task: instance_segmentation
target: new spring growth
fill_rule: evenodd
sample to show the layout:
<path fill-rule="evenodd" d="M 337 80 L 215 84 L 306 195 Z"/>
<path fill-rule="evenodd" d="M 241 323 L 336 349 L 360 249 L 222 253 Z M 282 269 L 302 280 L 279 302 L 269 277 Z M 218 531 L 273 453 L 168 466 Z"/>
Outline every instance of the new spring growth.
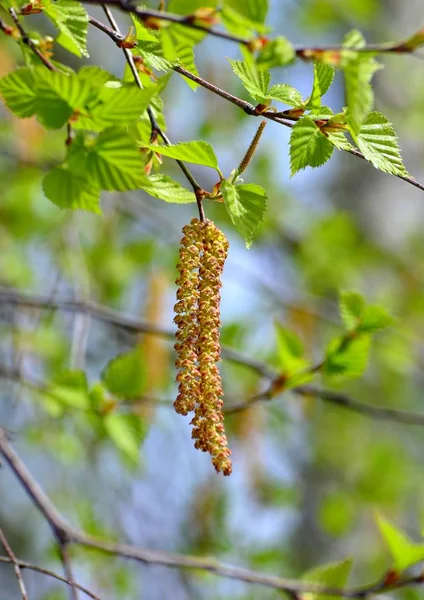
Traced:
<path fill-rule="evenodd" d="M 194 219 L 184 227 L 177 268 L 179 275 L 176 281 L 178 287 L 174 321 L 177 325 L 176 341 L 175 348 L 177 356 L 176 360 L 178 393 L 174 406 L 177 413 L 184 415 L 194 411 L 192 436 L 196 448 L 209 453 L 216 471 L 230 476 L 232 468 L 223 419 L 222 383 L 217 364 L 220 359 L 221 351 L 219 342 L 221 277 L 229 245 L 225 235 L 210 221 L 201 221 Z"/>

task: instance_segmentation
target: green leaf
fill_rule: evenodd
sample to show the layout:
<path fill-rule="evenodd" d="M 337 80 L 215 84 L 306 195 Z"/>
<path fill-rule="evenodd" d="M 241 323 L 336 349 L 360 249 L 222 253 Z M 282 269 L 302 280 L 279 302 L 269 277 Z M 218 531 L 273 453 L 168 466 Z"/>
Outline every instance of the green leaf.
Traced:
<path fill-rule="evenodd" d="M 270 79 L 270 75 L 269 72 L 263 70 L 259 70 L 255 68 L 254 64 L 249 64 L 244 61 L 239 61 L 228 59 L 233 71 L 239 78 L 250 95 L 259 103 L 264 103 L 267 97 Z"/>
<path fill-rule="evenodd" d="M 88 82 L 82 80 L 75 74 L 68 75 L 61 73 L 49 71 L 43 67 L 36 67 L 34 71 L 36 82 L 36 99 L 35 104 L 37 116 L 45 127 L 54 129 L 62 127 L 74 113 L 84 109 L 85 104 L 93 92 L 91 87 Z"/>
<path fill-rule="evenodd" d="M 400 573 L 417 563 L 424 560 L 424 544 L 414 544 L 403 532 L 398 529 L 381 515 L 377 514 L 376 521 L 379 529 L 391 553 L 394 560 L 394 569 Z"/>
<path fill-rule="evenodd" d="M 314 62 L 314 80 L 312 93 L 307 104 L 307 109 L 318 109 L 322 105 L 321 99 L 332 84 L 335 74 L 334 68 L 329 64 L 321 62 Z"/>
<path fill-rule="evenodd" d="M 302 580 L 313 583 L 319 584 L 328 588 L 342 589 L 346 587 L 352 569 L 353 563 L 352 558 L 348 558 L 342 561 L 328 564 L 317 567 L 309 571 L 302 576 Z M 301 595 L 307 600 L 334 600 L 341 597 L 339 596 L 321 594 L 307 593 Z"/>
<path fill-rule="evenodd" d="M 324 373 L 330 378 L 338 380 L 345 379 L 353 379 L 362 376 L 367 366 L 368 362 L 371 339 L 369 335 L 362 334 L 351 338 L 344 336 L 337 338 L 330 343 L 327 349 L 326 358 L 324 365 Z"/>
<path fill-rule="evenodd" d="M 48 392 L 56 401 L 65 406 L 77 409 L 88 409 L 90 404 L 89 398 L 87 381 L 85 373 L 82 371 L 64 371 L 57 376 L 48 388 Z"/>
<path fill-rule="evenodd" d="M 145 386 L 145 369 L 142 352 L 137 348 L 126 353 L 121 354 L 111 360 L 101 374 L 101 380 L 110 392 L 115 395 L 122 398 L 136 398 L 143 393 Z"/>
<path fill-rule="evenodd" d="M 394 321 L 391 315 L 387 311 L 386 309 L 378 305 L 367 305 L 365 308 L 358 326 L 357 331 L 367 333 L 374 333 L 383 330 L 392 325 Z"/>
<path fill-rule="evenodd" d="M 281 370 L 285 374 L 290 375 L 305 368 L 308 364 L 304 357 L 305 352 L 303 344 L 297 334 L 287 329 L 277 322 L 275 328 L 277 339 L 277 347 Z"/>
<path fill-rule="evenodd" d="M 323 165 L 331 157 L 334 148 L 332 144 L 324 134 L 320 130 L 311 118 L 304 116 L 293 126 L 290 138 L 290 154 L 291 174 L 292 176 L 297 172 L 307 166 L 316 167 Z"/>
<path fill-rule="evenodd" d="M 35 114 L 36 110 L 35 99 L 36 99 L 34 70 L 30 66 L 17 69 L 8 75 L 0 78 L 0 91 L 6 104 L 10 111 L 20 118 L 26 118 Z"/>
<path fill-rule="evenodd" d="M 164 59 L 174 64 L 178 64 L 195 75 L 199 74 L 195 63 L 193 47 L 203 38 L 204 34 L 195 30 L 191 30 L 186 27 L 178 25 L 173 25 L 172 27 L 161 29 L 161 39 L 163 55 Z M 198 84 L 184 77 L 183 78 L 192 89 L 196 89 Z"/>
<path fill-rule="evenodd" d="M 247 248 L 251 246 L 256 235 L 258 227 L 262 223 L 266 209 L 267 196 L 265 190 L 259 186 L 254 184 L 250 184 L 234 185 L 224 180 L 221 185 L 221 190 L 227 211 L 231 219 L 237 230 L 245 240 Z"/>
<path fill-rule="evenodd" d="M 265 46 L 259 53 L 256 59 L 256 63 L 259 69 L 267 70 L 274 67 L 285 66 L 292 62 L 295 57 L 295 51 L 292 44 L 284 36 L 278 36 L 268 42 Z"/>
<path fill-rule="evenodd" d="M 112 125 L 122 125 L 127 124 L 138 119 L 148 106 L 152 98 L 157 92 L 155 85 L 145 89 L 139 89 L 135 84 L 122 87 L 117 89 L 112 87 L 104 87 L 101 91 L 98 98 L 98 104 L 91 112 L 91 117 L 95 123 L 102 126 L 102 128 Z"/>
<path fill-rule="evenodd" d="M 167 146 L 163 145 L 143 144 L 142 147 L 148 148 L 164 156 L 179 160 L 209 167 L 214 169 L 221 175 L 216 155 L 211 145 L 205 141 L 189 141 Z"/>
<path fill-rule="evenodd" d="M 104 130 L 88 149 L 86 170 L 101 189 L 122 191 L 140 188 L 145 180 L 140 152 L 131 136 L 125 130 L 115 127 Z"/>
<path fill-rule="evenodd" d="M 296 89 L 292 86 L 288 84 L 276 84 L 271 87 L 268 92 L 266 96 L 267 99 L 270 99 L 285 103 L 293 107 L 299 107 L 303 106 L 303 99 L 301 93 Z"/>
<path fill-rule="evenodd" d="M 230 7 L 244 17 L 255 23 L 263 23 L 265 20 L 268 13 L 269 6 L 268 5 L 268 0 L 224 0 L 224 8 Z M 206 5 L 204 1 L 202 5 Z"/>
<path fill-rule="evenodd" d="M 78 76 L 80 80 L 87 81 L 92 87 L 100 87 L 107 83 L 112 81 L 119 82 L 118 78 L 107 71 L 97 66 L 91 65 L 85 65 L 80 68 L 78 72 Z"/>
<path fill-rule="evenodd" d="M 346 138 L 346 134 L 343 130 L 337 131 L 333 131 L 335 130 L 330 131 L 326 128 L 325 130 L 327 134 L 327 138 L 333 145 L 336 149 L 348 151 L 354 149 L 354 148 Z"/>
<path fill-rule="evenodd" d="M 264 34 L 271 30 L 261 21 L 259 21 L 248 16 L 249 14 L 244 10 L 248 3 L 244 2 L 240 3 L 233 0 L 226 0 L 220 14 L 222 23 L 229 32 L 240 36 L 251 37 L 257 33 Z"/>
<path fill-rule="evenodd" d="M 344 325 L 348 331 L 355 330 L 357 327 L 358 323 L 361 318 L 366 305 L 365 300 L 361 294 L 357 292 L 342 291 L 340 295 L 339 306 L 340 304 L 340 314 Z"/>
<path fill-rule="evenodd" d="M 128 459 L 135 464 L 139 463 L 140 446 L 145 438 L 147 431 L 146 425 L 139 415 L 131 414 L 118 414 L 112 413 L 106 415 L 103 420 L 103 424 L 106 431 L 112 441 L 115 445 Z"/>
<path fill-rule="evenodd" d="M 399 147 L 397 141 L 397 137 L 392 125 L 384 115 L 378 112 L 373 112 L 368 115 L 363 124 L 355 141 L 367 160 L 368 160 L 378 169 L 390 174 L 407 176 L 408 174 L 403 164 Z"/>
<path fill-rule="evenodd" d="M 61 208 L 85 210 L 100 214 L 99 200 L 100 190 L 85 178 L 77 175 L 66 169 L 61 167 L 56 167 L 47 174 L 43 181 L 43 189 L 45 194 L 48 199 Z"/>
<path fill-rule="evenodd" d="M 344 73 L 345 85 L 345 100 L 348 111 L 349 122 L 354 132 L 358 131 L 367 114 L 371 111 L 374 101 L 374 95 L 370 82 L 375 72 L 382 68 L 382 65 L 373 58 L 371 53 L 359 52 L 354 52 L 354 48 L 361 48 L 365 46 L 365 41 L 360 32 L 355 30 L 346 35 L 343 46 L 344 48 L 353 49 L 344 53 L 343 57 L 342 68 Z"/>
<path fill-rule="evenodd" d="M 170 203 L 191 203 L 197 201 L 194 193 L 188 190 L 180 184 L 164 174 L 158 173 L 145 178 L 140 187 L 147 193 L 152 196 L 163 200 Z"/>
<path fill-rule="evenodd" d="M 87 13 L 82 4 L 73 0 L 47 0 L 44 11 L 43 12 L 49 17 L 59 30 L 59 35 L 56 41 L 70 52 L 80 57 L 84 56 L 88 58 L 87 45 L 88 17 Z"/>

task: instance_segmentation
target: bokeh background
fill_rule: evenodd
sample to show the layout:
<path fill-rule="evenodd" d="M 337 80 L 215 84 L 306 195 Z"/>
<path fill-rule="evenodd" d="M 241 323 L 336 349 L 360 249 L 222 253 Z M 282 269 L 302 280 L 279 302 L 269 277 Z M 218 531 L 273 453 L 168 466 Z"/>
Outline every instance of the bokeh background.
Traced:
<path fill-rule="evenodd" d="M 175 271 L 181 227 L 195 215 L 195 206 L 170 205 L 139 192 L 103 195 L 103 216 L 61 211 L 44 197 L 41 186 L 42 174 L 64 154 L 64 133 L 46 133 L 34 120 L 18 120 L 0 106 L 0 373 L 0 424 L 12 431 L 15 447 L 50 497 L 73 524 L 92 534 L 155 549 L 216 556 L 219 560 L 279 575 L 298 577 L 310 567 L 351 556 L 355 559 L 353 582 L 363 584 L 379 576 L 391 563 L 373 520 L 376 509 L 417 539 L 424 524 L 423 431 L 418 427 L 374 421 L 346 410 L 288 394 L 226 418 L 234 466 L 233 476 L 224 478 L 214 473 L 207 456 L 193 449 L 188 420 L 176 415 L 171 406 L 175 393 L 172 341 L 149 335 L 135 335 L 85 315 L 24 308 L 2 302 L 2 290 L 39 293 L 51 299 L 72 298 L 94 301 L 172 329 Z M 222 283 L 222 342 L 268 364 L 277 364 L 274 325 L 276 320 L 300 333 L 313 360 L 320 360 L 330 339 L 341 329 L 336 298 L 340 289 L 359 289 L 370 301 L 383 303 L 397 319 L 394 327 L 377 337 L 365 377 L 342 388 L 363 402 L 423 412 L 424 354 L 424 193 L 340 151 L 325 166 L 289 177 L 288 130 L 270 121 L 244 181 L 262 184 L 269 196 L 269 210 L 256 244 L 248 251 L 231 225 L 222 205 L 206 205 L 206 212 L 226 234 L 232 244 Z M 85 412 L 59 405 L 27 384 L 34 380 L 48 382 L 67 369 L 84 369 L 92 386 L 111 357 L 139 345 L 144 354 L 145 393 L 134 408 L 148 431 L 136 465 L 92 424 Z M 423 0 L 271 0 L 268 21 L 274 31 L 301 45 L 337 44 L 351 28 L 359 28 L 370 43 L 403 39 L 424 24 Z M 77 579 L 105 599 L 179 600 L 276 599 L 279 593 L 202 573 L 139 565 L 76 548 L 73 553 Z M 164 95 L 168 133 L 173 141 L 204 139 L 213 145 L 226 174 L 237 165 L 255 131 L 258 122 L 202 88 L 194 92 L 175 74 Z M 424 50 L 413 56 L 382 56 L 383 69 L 375 75 L 376 106 L 395 124 L 407 169 L 419 180 L 424 181 Z M 49 529 L 4 464 L 0 470 L 0 522 L 19 558 L 61 570 Z M 203 77 L 247 99 L 224 57 L 241 58 L 236 45 L 208 37 L 196 50 L 196 63 Z M 252 369 L 223 360 L 221 367 L 227 404 L 244 401 L 267 385 Z M 121 51 L 99 31 L 89 31 L 90 62 L 121 76 L 125 65 Z M 291 82 L 307 96 L 312 87 L 313 65 L 299 63 L 273 72 L 274 82 Z M 66 598 L 67 590 L 40 575 L 25 572 L 30 599 L 59 600 Z M 0 39 L 0 74 L 7 74 L 21 59 L 19 46 L 4 37 Z M 12 568 L 0 565 L 0 595 L 6 600 L 20 598 Z M 326 101 L 336 112 L 344 105 L 342 80 L 338 77 Z M 206 169 L 192 169 L 205 189 L 215 183 Z M 78 69 L 81 61 L 59 50 L 56 58 Z M 28 21 L 36 29 L 50 31 L 42 15 Z M 179 170 L 166 158 L 166 172 L 183 182 Z M 409 600 L 422 597 L 420 590 L 392 594 Z M 130 20 L 119 14 L 121 29 L 127 29 Z M 89 6 L 89 14 L 105 19 L 99 10 Z"/>

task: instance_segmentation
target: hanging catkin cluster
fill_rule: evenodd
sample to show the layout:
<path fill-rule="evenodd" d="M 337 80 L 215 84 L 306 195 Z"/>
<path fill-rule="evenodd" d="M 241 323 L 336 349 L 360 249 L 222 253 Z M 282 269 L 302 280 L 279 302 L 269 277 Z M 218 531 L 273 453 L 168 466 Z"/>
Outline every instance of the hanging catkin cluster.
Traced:
<path fill-rule="evenodd" d="M 210 221 L 201 221 L 194 219 L 183 228 L 178 265 L 179 276 L 176 281 L 178 287 L 174 321 L 177 325 L 175 350 L 177 354 L 176 365 L 178 370 L 177 381 L 179 385 L 179 392 L 174 406 L 177 413 L 185 415 L 194 410 L 192 437 L 195 441 L 195 447 L 211 455 L 214 468 L 230 476 L 232 468 L 223 421 L 222 385 L 217 363 L 220 359 L 219 331 L 220 323 L 220 280 L 228 250 L 228 242 L 224 234 Z"/>

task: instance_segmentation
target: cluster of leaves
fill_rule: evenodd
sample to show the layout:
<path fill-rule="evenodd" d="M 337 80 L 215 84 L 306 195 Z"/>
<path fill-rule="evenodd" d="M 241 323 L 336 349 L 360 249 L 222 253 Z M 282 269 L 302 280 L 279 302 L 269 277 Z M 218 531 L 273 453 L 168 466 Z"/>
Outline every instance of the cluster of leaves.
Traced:
<path fill-rule="evenodd" d="M 101 374 L 101 381 L 89 388 L 86 374 L 82 371 L 65 371 L 57 375 L 45 390 L 46 396 L 45 407 L 49 414 L 57 418 L 72 410 L 77 413 L 82 411 L 87 417 L 80 422 L 86 426 L 87 422 L 99 440 L 109 439 L 131 464 L 138 464 L 139 460 L 140 446 L 147 433 L 147 424 L 136 407 L 145 392 L 145 376 L 143 355 L 138 347 L 133 350 L 119 355 L 110 361 Z"/>
<path fill-rule="evenodd" d="M 205 141 L 186 142 L 167 147 L 151 143 L 151 125 L 146 111 L 149 105 L 161 127 L 165 129 L 160 95 L 168 83 L 169 74 L 157 79 L 154 72 L 168 72 L 176 65 L 181 65 L 193 73 L 197 73 L 194 57 L 194 46 L 204 38 L 205 32 L 152 18 L 144 23 L 133 17 L 135 32 L 127 35 L 121 45 L 130 48 L 139 67 L 143 89 L 138 88 L 128 67 L 122 81 L 98 67 L 82 67 L 77 74 L 63 64 L 52 62 L 57 71 L 49 72 L 30 48 L 22 44 L 27 65 L 0 79 L 0 92 L 10 110 L 20 118 L 35 116 L 47 129 L 71 128 L 75 135 L 68 139 L 66 158 L 45 177 L 43 188 L 47 197 L 61 208 L 83 209 L 99 212 L 100 191 L 121 191 L 139 189 L 168 202 L 186 203 L 196 201 L 193 193 L 160 171 L 160 155 L 216 169 L 219 179 L 217 185 L 203 197 L 223 201 L 233 223 L 250 247 L 266 211 L 266 193 L 258 184 L 239 184 L 235 176 L 224 179 L 212 147 Z M 358 31 L 346 35 L 342 50 L 319 52 L 303 58 L 314 60 L 314 77 L 311 95 L 304 100 L 299 91 L 287 83 L 270 84 L 272 67 L 292 64 L 296 55 L 293 46 L 282 36 L 270 39 L 264 36 L 269 30 L 264 24 L 267 11 L 267 2 L 254 2 L 244 7 L 233 1 L 226 1 L 218 14 L 215 2 L 208 2 L 206 9 L 193 2 L 174 0 L 168 8 L 172 13 L 189 14 L 194 21 L 206 26 L 218 20 L 233 34 L 253 36 L 250 44 L 241 47 L 245 60 L 230 60 L 231 67 L 257 105 L 258 113 L 273 109 L 272 102 L 281 102 L 291 107 L 280 114 L 294 120 L 290 141 L 291 175 L 307 166 L 316 167 L 323 165 L 332 155 L 334 148 L 350 151 L 354 148 L 345 136 L 349 134 L 364 157 L 380 170 L 399 176 L 406 176 L 393 126 L 383 114 L 373 111 L 372 75 L 382 66 L 375 60 L 375 52 L 363 51 L 365 41 Z M 83 6 L 71 0 L 25 3 L 20 0 L 17 6 L 23 15 L 43 11 L 60 31 L 56 42 L 79 57 L 88 55 L 86 38 L 89 18 Z M 335 68 L 341 68 L 345 78 L 346 107 L 336 114 L 321 101 L 334 80 Z M 423 42 L 418 34 L 406 42 L 414 49 Z M 33 42 L 45 49 L 45 40 L 34 34 Z M 196 84 L 186 78 L 187 83 L 195 88 Z M 6 8 L 16 3 L 6 0 Z"/>
<path fill-rule="evenodd" d="M 315 366 L 305 357 L 305 348 L 299 337 L 279 324 L 276 325 L 277 345 L 282 377 L 278 379 L 273 389 L 273 394 L 277 393 L 283 389 L 289 389 L 312 380 L 320 372 L 329 384 L 357 378 L 362 376 L 368 364 L 372 335 L 385 329 L 392 324 L 393 320 L 384 307 L 372 304 L 367 304 L 363 296 L 357 292 L 341 292 L 340 297 L 340 312 L 345 332 L 331 340 L 327 347 L 325 358 L 319 365 Z"/>

